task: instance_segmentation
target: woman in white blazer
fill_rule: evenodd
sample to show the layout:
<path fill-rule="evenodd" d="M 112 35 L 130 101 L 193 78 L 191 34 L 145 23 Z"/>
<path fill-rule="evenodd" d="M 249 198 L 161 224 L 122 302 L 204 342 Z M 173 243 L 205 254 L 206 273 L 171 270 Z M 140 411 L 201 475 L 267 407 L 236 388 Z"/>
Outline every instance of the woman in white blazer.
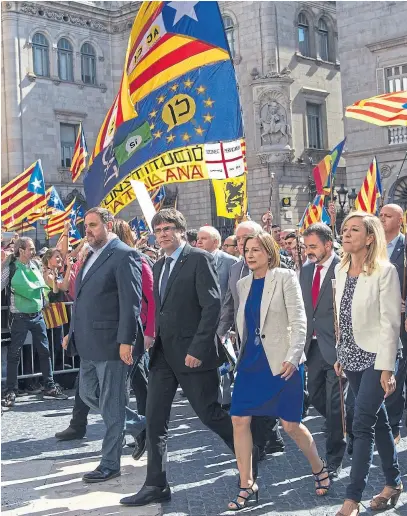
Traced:
<path fill-rule="evenodd" d="M 352 429 L 354 437 L 351 474 L 345 501 L 337 516 L 358 516 L 360 503 L 372 461 L 375 439 L 387 485 L 371 502 L 371 510 L 383 510 L 388 504 L 395 505 L 403 489 L 395 446 L 384 403 L 384 399 L 395 391 L 395 378 L 394 374 L 400 342 L 400 288 L 396 268 L 388 261 L 384 232 L 378 217 L 362 212 L 353 212 L 348 215 L 342 224 L 343 259 L 336 267 L 336 289 L 335 298 L 339 335 L 335 368 L 338 376 L 345 373 L 355 396 L 355 405 Z"/>
<path fill-rule="evenodd" d="M 242 346 L 236 368 L 237 372 L 230 411 L 234 430 L 234 442 L 237 462 L 240 474 L 240 492 L 236 499 L 228 504 L 228 509 L 235 511 L 245 508 L 254 496 L 258 501 L 258 487 L 252 473 L 252 436 L 250 427 L 252 415 L 261 416 L 279 417 L 286 432 L 292 437 L 309 461 L 315 478 L 317 495 L 325 495 L 331 485 L 325 463 L 319 456 L 315 443 L 309 431 L 301 422 L 303 402 L 304 350 L 306 335 L 306 318 L 300 286 L 295 271 L 279 268 L 280 262 L 278 249 L 272 237 L 264 231 L 247 236 L 244 246 L 244 255 L 248 266 L 253 273 L 238 282 L 239 305 L 236 324 Z"/>

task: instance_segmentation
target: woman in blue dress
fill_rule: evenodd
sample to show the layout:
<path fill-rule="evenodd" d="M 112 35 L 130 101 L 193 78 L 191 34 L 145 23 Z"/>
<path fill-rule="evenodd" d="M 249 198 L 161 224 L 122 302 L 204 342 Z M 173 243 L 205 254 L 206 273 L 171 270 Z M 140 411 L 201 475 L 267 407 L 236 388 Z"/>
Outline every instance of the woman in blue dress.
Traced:
<path fill-rule="evenodd" d="M 234 511 L 245 508 L 252 498 L 258 499 L 258 486 L 252 475 L 252 437 L 250 426 L 252 416 L 267 416 L 280 418 L 283 428 L 297 444 L 310 463 L 316 483 L 316 494 L 320 496 L 327 494 L 330 484 L 326 464 L 319 456 L 313 437 L 301 421 L 303 401 L 304 359 L 304 348 L 306 336 L 306 317 L 299 283 L 294 271 L 280 268 L 279 251 L 272 237 L 266 231 L 247 236 L 244 248 L 245 259 L 252 274 L 238 281 L 239 307 L 236 322 L 237 329 L 242 346 L 240 356 L 236 368 L 237 372 L 230 413 L 232 417 L 235 449 L 241 484 L 238 497 L 227 506 Z"/>

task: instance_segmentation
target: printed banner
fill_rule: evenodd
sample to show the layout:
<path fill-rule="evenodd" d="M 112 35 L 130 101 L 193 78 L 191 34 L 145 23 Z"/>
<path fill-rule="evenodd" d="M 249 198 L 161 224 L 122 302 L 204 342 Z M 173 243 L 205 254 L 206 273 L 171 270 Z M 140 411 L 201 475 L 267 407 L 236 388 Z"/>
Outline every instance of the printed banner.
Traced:
<path fill-rule="evenodd" d="M 247 211 L 247 200 L 246 177 L 246 173 L 238 177 L 222 180 L 213 180 L 212 183 L 214 189 L 217 211 L 217 215 L 226 218 L 236 218 L 245 215 Z"/>

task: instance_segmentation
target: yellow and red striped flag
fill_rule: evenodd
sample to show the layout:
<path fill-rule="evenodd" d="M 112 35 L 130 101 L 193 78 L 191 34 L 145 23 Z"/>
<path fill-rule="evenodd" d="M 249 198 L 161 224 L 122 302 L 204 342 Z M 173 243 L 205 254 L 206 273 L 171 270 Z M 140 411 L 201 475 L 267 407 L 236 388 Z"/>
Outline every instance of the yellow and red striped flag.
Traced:
<path fill-rule="evenodd" d="M 86 158 L 88 154 L 87 146 L 82 124 L 80 124 L 78 134 L 74 148 L 74 152 L 70 169 L 72 176 L 72 181 L 75 182 L 86 167 Z"/>
<path fill-rule="evenodd" d="M 73 215 L 73 208 L 75 203 L 76 197 L 71 202 L 66 208 L 64 212 L 59 213 L 50 218 L 47 224 L 43 227 L 47 233 L 48 237 L 52 237 L 64 231 L 64 225 L 67 220 L 70 220 Z"/>
<path fill-rule="evenodd" d="M 346 107 L 345 116 L 365 121 L 376 125 L 383 126 L 395 125 L 396 126 L 407 126 L 407 91 L 400 91 L 398 92 L 388 93 L 355 102 L 353 105 Z"/>
<path fill-rule="evenodd" d="M 324 207 L 325 196 L 317 194 L 314 199 L 313 202 L 308 204 L 302 217 L 298 225 L 299 229 L 301 233 L 307 229 L 311 225 L 317 222 L 323 222 L 329 225 L 330 220 L 328 215 Z"/>
<path fill-rule="evenodd" d="M 2 205 L 1 218 L 2 222 L 5 227 L 13 227 L 26 219 L 37 207 L 45 198 L 45 183 L 40 159 L 39 159 L 22 173 L 1 188 L 1 199 Z"/>
<path fill-rule="evenodd" d="M 381 193 L 378 187 L 381 183 L 377 163 L 376 156 L 371 163 L 363 183 L 355 201 L 355 209 L 361 211 L 372 214 L 376 214 L 377 210 L 377 201 L 381 194 Z"/>
<path fill-rule="evenodd" d="M 68 321 L 68 317 L 66 305 L 62 301 L 57 303 L 50 303 L 43 309 L 43 313 L 44 319 L 47 329 L 57 328 L 67 323 Z"/>
<path fill-rule="evenodd" d="M 165 84 L 195 69 L 206 65 L 229 60 L 230 56 L 228 51 L 186 34 L 167 31 L 162 12 L 163 8 L 167 5 L 175 10 L 174 26 L 183 16 L 187 16 L 198 21 L 193 3 L 187 3 L 183 6 L 164 2 L 143 2 L 135 20 L 130 34 L 126 68 L 128 76 L 128 85 L 131 99 L 134 105 L 155 90 L 160 88 Z M 149 37 L 153 40 L 154 44 L 149 44 Z"/>
<path fill-rule="evenodd" d="M 95 146 L 89 161 L 89 167 L 91 166 L 96 156 L 112 142 L 117 128 L 124 122 L 134 118 L 136 114 L 134 107 L 130 99 L 128 88 L 128 84 L 127 75 L 123 72 L 122 78 L 119 90 L 112 105 L 106 115 L 97 137 Z"/>

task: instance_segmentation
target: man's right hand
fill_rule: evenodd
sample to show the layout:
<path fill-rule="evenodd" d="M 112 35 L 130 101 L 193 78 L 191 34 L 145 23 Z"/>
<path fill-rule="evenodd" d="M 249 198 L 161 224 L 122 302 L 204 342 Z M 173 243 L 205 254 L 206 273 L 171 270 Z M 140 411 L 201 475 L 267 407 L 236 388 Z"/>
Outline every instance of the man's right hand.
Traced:
<path fill-rule="evenodd" d="M 62 344 L 63 349 L 66 350 L 68 346 L 69 336 L 70 335 L 65 335 L 63 339 Z"/>

